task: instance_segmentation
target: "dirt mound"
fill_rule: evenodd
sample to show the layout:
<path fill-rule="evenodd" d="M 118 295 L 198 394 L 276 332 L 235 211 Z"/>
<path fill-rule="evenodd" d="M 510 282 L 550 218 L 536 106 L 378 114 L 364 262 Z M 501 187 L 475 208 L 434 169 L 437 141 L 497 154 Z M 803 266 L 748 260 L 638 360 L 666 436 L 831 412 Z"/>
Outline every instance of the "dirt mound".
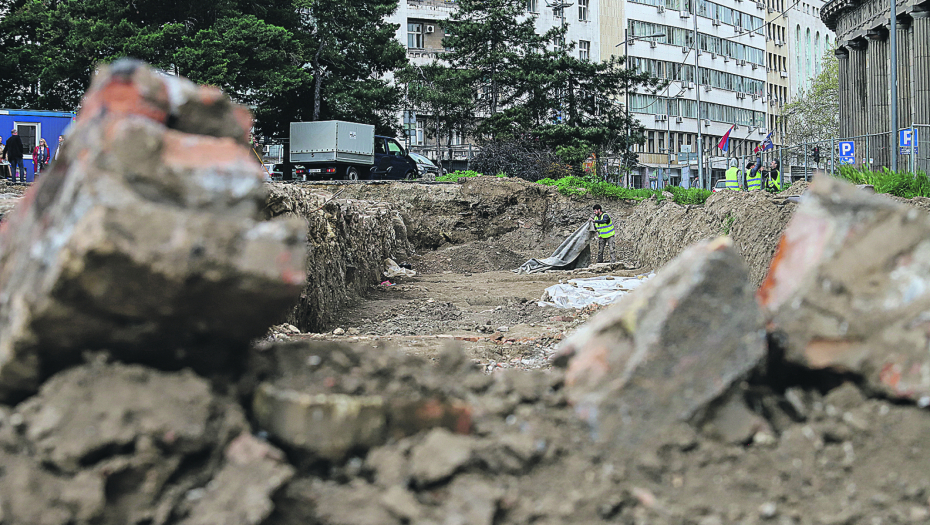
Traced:
<path fill-rule="evenodd" d="M 300 386 L 321 394 L 380 395 L 389 390 L 394 398 L 466 400 L 472 408 L 471 435 L 456 435 L 440 428 L 404 436 L 412 421 L 388 419 L 385 424 L 400 434 L 363 454 L 323 466 L 296 448 L 287 448 L 292 457 L 303 457 L 307 465 L 276 498 L 276 510 L 268 524 L 357 524 L 444 523 L 456 515 L 470 524 L 563 523 L 569 524 L 612 523 L 827 523 L 920 522 L 928 517 L 930 446 L 920 437 L 930 430 L 930 418 L 915 407 L 865 397 L 853 383 L 844 383 L 822 394 L 814 382 L 773 389 L 763 377 L 744 385 L 743 394 L 768 417 L 763 422 L 770 430 L 748 443 L 728 443 L 682 426 L 653 435 L 651 453 L 597 445 L 566 402 L 561 372 L 516 372 L 485 375 L 450 350 L 433 365 L 388 351 L 350 347 L 304 343 L 264 350 L 265 365 L 252 367 L 283 385 Z M 829 376 L 805 378 L 821 385 L 837 384 Z"/>
<path fill-rule="evenodd" d="M 713 194 L 703 206 L 690 205 L 682 206 L 668 200 L 661 201 L 647 200 L 637 206 L 620 224 L 617 244 L 631 248 L 640 264 L 647 268 L 659 268 L 683 251 L 685 247 L 702 240 L 728 234 L 733 240 L 737 250 L 750 267 L 750 278 L 755 285 L 760 284 L 765 276 L 781 235 L 797 205 L 762 191 L 744 192 L 723 191 Z"/>

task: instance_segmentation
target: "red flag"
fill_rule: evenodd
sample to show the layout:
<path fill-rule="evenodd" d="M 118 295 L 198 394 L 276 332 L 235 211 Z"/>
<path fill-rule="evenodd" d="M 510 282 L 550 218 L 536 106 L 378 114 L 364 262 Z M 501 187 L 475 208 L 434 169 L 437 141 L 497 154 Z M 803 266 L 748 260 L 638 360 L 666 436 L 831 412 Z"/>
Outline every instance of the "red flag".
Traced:
<path fill-rule="evenodd" d="M 732 125 L 730 129 L 725 133 L 721 139 L 718 144 L 718 148 L 719 148 L 723 151 L 728 151 L 730 137 L 730 133 L 734 130 L 735 125 Z"/>

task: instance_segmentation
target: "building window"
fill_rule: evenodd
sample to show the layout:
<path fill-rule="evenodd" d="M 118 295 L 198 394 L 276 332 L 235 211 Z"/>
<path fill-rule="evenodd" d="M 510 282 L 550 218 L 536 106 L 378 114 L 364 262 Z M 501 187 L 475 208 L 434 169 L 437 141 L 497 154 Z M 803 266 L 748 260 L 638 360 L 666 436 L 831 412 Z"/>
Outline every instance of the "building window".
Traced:
<path fill-rule="evenodd" d="M 527 11 L 531 13 L 538 13 L 539 11 L 538 0 L 527 0 Z"/>
<path fill-rule="evenodd" d="M 655 153 L 655 132 L 651 131 L 647 131 L 647 135 L 648 153 Z"/>
<path fill-rule="evenodd" d="M 579 21 L 588 21 L 588 0 L 578 0 L 578 9 Z"/>
<path fill-rule="evenodd" d="M 413 49 L 422 49 L 424 46 L 423 24 L 417 23 L 408 23 L 408 48 Z"/>
<path fill-rule="evenodd" d="M 590 41 L 579 41 L 579 59 L 584 60 L 590 60 Z"/>
<path fill-rule="evenodd" d="M 35 147 L 38 145 L 38 141 L 40 137 L 40 128 L 38 123 L 27 123 L 15 122 L 14 127 L 17 131 L 23 144 L 24 158 L 30 156 Z"/>

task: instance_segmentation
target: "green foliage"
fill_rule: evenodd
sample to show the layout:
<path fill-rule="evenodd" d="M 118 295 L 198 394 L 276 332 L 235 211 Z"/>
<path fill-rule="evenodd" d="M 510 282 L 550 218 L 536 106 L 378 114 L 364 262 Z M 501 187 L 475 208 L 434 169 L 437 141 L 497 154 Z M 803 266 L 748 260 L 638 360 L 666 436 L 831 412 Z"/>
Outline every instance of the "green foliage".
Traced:
<path fill-rule="evenodd" d="M 849 166 L 841 166 L 838 177 L 854 184 L 865 184 L 872 185 L 878 193 L 885 193 L 905 198 L 922 197 L 930 197 L 930 179 L 925 172 L 920 171 L 916 173 L 900 171 L 896 172 L 886 168 L 876 171 L 861 169 Z"/>
<path fill-rule="evenodd" d="M 471 170 L 459 170 L 436 178 L 435 180 L 438 182 L 455 182 L 462 178 L 466 178 L 473 177 L 483 176 L 483 173 Z"/>
<path fill-rule="evenodd" d="M 703 204 L 711 194 L 709 190 L 697 189 L 686 189 L 675 186 L 671 186 L 658 190 L 624 188 L 608 182 L 586 177 L 569 176 L 558 179 L 547 178 L 538 181 L 539 184 L 556 187 L 559 192 L 565 195 L 588 195 L 592 196 L 641 201 L 655 196 L 660 201 L 664 199 L 663 192 L 673 193 L 673 201 L 681 205 L 692 204 Z"/>
<path fill-rule="evenodd" d="M 406 64 L 406 51 L 394 37 L 398 26 L 386 23 L 384 18 L 398 8 L 398 0 L 266 0 L 262 2 L 211 0 L 184 2 L 170 0 L 7 0 L 0 9 L 0 46 L 4 51 L 0 66 L 0 107 L 55 110 L 76 110 L 94 72 L 101 65 L 126 56 L 143 60 L 171 74 L 183 75 L 196 82 L 217 86 L 237 101 L 255 107 L 256 129 L 265 136 L 285 136 L 291 120 L 309 120 L 318 105 L 321 119 L 337 118 L 375 124 L 380 132 L 392 132 L 396 113 L 400 106 L 400 90 L 381 76 Z"/>

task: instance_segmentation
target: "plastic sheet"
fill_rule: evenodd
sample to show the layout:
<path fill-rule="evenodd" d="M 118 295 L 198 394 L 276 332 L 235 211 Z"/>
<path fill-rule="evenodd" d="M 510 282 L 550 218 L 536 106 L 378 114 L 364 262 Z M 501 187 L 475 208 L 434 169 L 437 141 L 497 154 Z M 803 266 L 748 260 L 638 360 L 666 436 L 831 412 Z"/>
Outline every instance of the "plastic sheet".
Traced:
<path fill-rule="evenodd" d="M 640 286 L 655 274 L 651 273 L 633 277 L 600 276 L 589 278 L 574 279 L 546 288 L 540 302 L 540 306 L 548 305 L 560 308 L 572 308 L 581 309 L 593 304 L 607 305 L 615 302 L 633 290 Z"/>

